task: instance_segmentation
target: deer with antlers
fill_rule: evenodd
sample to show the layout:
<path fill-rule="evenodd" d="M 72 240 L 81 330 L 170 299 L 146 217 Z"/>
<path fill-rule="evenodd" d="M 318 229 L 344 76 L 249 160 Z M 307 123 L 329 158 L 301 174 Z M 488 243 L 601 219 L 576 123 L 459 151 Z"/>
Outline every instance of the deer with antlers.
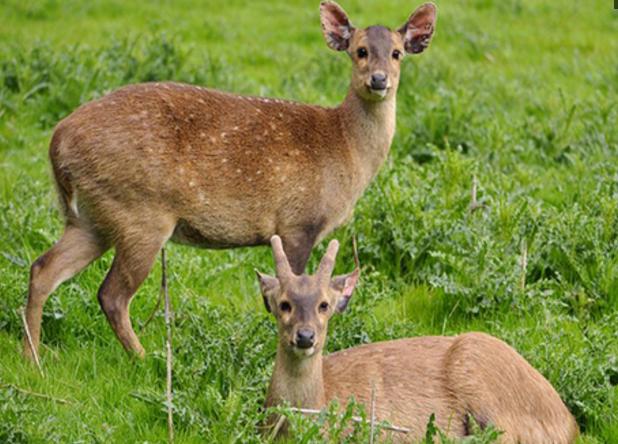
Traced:
<path fill-rule="evenodd" d="M 395 32 L 381 26 L 354 28 L 343 9 L 332 1 L 320 4 L 322 30 L 329 48 L 347 53 L 352 62 L 352 77 L 348 93 L 341 106 L 327 108 L 280 100 L 242 96 L 178 83 L 151 83 L 128 86 L 80 107 L 57 125 L 50 144 L 49 155 L 66 222 L 63 235 L 52 248 L 32 263 L 25 322 L 33 340 L 24 342 L 24 354 L 32 358 L 39 346 L 43 305 L 53 290 L 111 248 L 116 249 L 113 263 L 97 294 L 100 305 L 124 349 L 143 357 L 144 350 L 132 327 L 128 304 L 149 272 L 160 249 L 168 240 L 206 248 L 228 248 L 266 244 L 274 233 L 280 234 L 294 272 L 302 272 L 314 244 L 350 217 L 356 202 L 386 159 L 395 131 L 396 95 L 404 53 L 419 54 L 428 46 L 435 28 L 436 7 L 425 3 Z"/>
<path fill-rule="evenodd" d="M 349 274 L 332 277 L 338 246 L 337 240 L 331 241 L 315 275 L 295 274 L 284 252 L 280 237 L 274 236 L 271 241 L 277 276 L 269 276 L 258 272 L 258 280 L 266 309 L 276 317 L 279 338 L 274 369 L 266 399 L 266 407 L 286 404 L 300 408 L 321 409 L 334 400 L 345 403 L 351 396 L 368 407 L 374 390 L 376 419 L 385 420 L 409 430 L 406 435 L 397 434 L 394 439 L 417 443 L 422 437 L 431 414 L 435 414 L 436 424 L 451 437 L 464 437 L 470 434 L 472 418 L 482 427 L 492 425 L 503 432 L 500 442 L 512 444 L 573 443 L 578 435 L 577 424 L 558 394 L 548 381 L 512 348 L 501 340 L 483 333 L 466 333 L 455 337 L 435 336 L 401 339 L 364 345 L 323 356 L 329 320 L 334 314 L 345 310 L 359 278 L 359 267 Z"/>

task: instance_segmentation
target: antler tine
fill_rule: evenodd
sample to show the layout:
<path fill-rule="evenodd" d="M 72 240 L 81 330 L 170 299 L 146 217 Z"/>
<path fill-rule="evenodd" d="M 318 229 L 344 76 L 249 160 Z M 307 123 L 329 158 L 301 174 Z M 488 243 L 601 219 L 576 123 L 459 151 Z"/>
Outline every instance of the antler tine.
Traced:
<path fill-rule="evenodd" d="M 273 257 L 275 261 L 276 269 L 276 273 L 277 277 L 285 279 L 292 275 L 292 271 L 286 255 L 283 249 L 281 238 L 277 235 L 273 235 L 271 238 L 271 242 Z"/>
<path fill-rule="evenodd" d="M 330 279 L 334 269 L 335 265 L 335 261 L 339 247 L 339 242 L 334 238 L 329 244 L 327 250 L 320 263 L 317 274 L 320 276 L 320 279 Z"/>

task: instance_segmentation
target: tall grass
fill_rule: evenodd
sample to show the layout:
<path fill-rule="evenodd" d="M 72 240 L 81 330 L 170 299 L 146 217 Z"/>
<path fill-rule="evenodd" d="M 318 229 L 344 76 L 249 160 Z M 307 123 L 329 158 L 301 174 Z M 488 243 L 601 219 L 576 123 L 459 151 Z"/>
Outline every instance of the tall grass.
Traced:
<path fill-rule="evenodd" d="M 337 270 L 352 268 L 351 237 L 357 235 L 364 276 L 348 312 L 333 321 L 328 349 L 332 351 L 372 341 L 416 335 L 487 331 L 508 341 L 551 381 L 576 417 L 584 433 L 583 443 L 618 442 L 618 199 L 618 66 L 617 19 L 602 2 L 581 3 L 522 0 L 502 1 L 441 2 L 438 35 L 425 55 L 405 61 L 398 101 L 398 130 L 388 163 L 358 205 L 354 219 L 334 235 L 342 241 Z M 7 3 L 0 8 L 8 26 L 0 31 L 0 379 L 0 442 L 161 442 L 166 438 L 164 328 L 160 314 L 140 336 L 149 354 L 144 362 L 128 361 L 99 310 L 95 294 L 111 261 L 111 252 L 54 293 L 44 308 L 43 377 L 18 357 L 22 325 L 19 313 L 26 292 L 29 264 L 56 240 L 61 228 L 47 166 L 46 147 L 54 124 L 81 104 L 127 83 L 172 79 L 245 93 L 270 95 L 333 105 L 345 95 L 349 67 L 343 56 L 330 53 L 322 43 L 314 7 L 296 2 L 272 5 L 272 9 L 235 1 L 219 4 L 190 2 L 137 6 L 108 0 L 85 6 L 78 2 Z M 170 286 L 175 312 L 175 417 L 178 442 L 260 442 L 257 426 L 274 355 L 276 331 L 258 296 L 253 269 L 272 270 L 270 254 L 266 248 L 214 252 L 169 245 Z M 377 14 L 392 26 L 404 19 L 412 6 L 402 1 L 387 3 L 373 1 L 344 4 L 359 25 L 369 25 Z M 155 268 L 132 303 L 132 316 L 138 331 L 154 306 L 160 271 Z M 301 442 L 320 442 L 320 428 L 310 420 L 293 417 Z M 480 207 L 470 212 L 470 189 L 476 177 Z M 68 404 L 30 396 L 19 388 L 69 400 Z M 520 264 L 523 246 L 528 253 L 525 274 Z M 359 428 L 357 437 L 367 437 L 367 429 Z M 72 35 L 87 24 L 90 32 Z"/>

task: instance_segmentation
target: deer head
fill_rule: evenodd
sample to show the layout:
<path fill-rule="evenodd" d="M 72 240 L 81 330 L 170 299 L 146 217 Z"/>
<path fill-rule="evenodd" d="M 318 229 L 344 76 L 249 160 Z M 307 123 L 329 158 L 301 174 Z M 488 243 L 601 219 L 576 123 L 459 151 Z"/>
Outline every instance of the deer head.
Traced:
<path fill-rule="evenodd" d="M 328 322 L 334 313 L 344 311 L 352 295 L 360 274 L 359 266 L 349 274 L 332 277 L 339 244 L 337 240 L 331 241 L 315 275 L 297 275 L 293 273 L 289 264 L 279 236 L 275 235 L 270 239 L 276 266 L 276 277 L 270 276 L 257 272 L 260 288 L 266 309 L 275 316 L 278 325 L 280 345 L 282 349 L 297 357 L 308 357 L 321 352 L 325 342 Z"/>
<path fill-rule="evenodd" d="M 329 47 L 334 50 L 347 52 L 353 62 L 352 89 L 357 95 L 366 100 L 379 101 L 395 94 L 399 83 L 400 65 L 405 53 L 416 54 L 423 52 L 428 46 L 434 32 L 437 12 L 434 4 L 428 3 L 421 5 L 398 30 L 394 31 L 382 26 L 373 26 L 363 29 L 356 29 L 351 23 L 343 9 L 333 1 L 321 2 L 320 11 L 323 34 Z"/>

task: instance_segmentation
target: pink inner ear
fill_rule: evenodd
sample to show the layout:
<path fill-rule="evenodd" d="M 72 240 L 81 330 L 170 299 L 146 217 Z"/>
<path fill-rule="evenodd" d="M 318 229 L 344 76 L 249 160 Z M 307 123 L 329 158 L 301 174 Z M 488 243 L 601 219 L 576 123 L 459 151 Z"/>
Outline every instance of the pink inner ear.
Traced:
<path fill-rule="evenodd" d="M 432 35 L 436 19 L 436 8 L 431 4 L 426 4 L 417 9 L 408 20 L 408 21 L 400 30 L 400 32 L 405 33 L 407 39 L 412 40 L 424 35 Z"/>
<path fill-rule="evenodd" d="M 333 28 L 333 30 L 337 30 L 341 27 L 349 28 L 350 26 L 349 20 L 345 13 L 340 9 L 336 6 L 332 4 L 325 4 L 323 7 L 325 11 L 325 19 L 328 23 L 329 26 Z"/>
<path fill-rule="evenodd" d="M 336 50 L 343 50 L 347 49 L 349 43 L 348 41 L 351 36 L 352 26 L 345 12 L 337 5 L 333 3 L 321 3 L 321 21 L 324 35 L 330 47 Z"/>
<path fill-rule="evenodd" d="M 359 269 L 357 269 L 345 280 L 344 287 L 342 292 L 342 296 L 347 298 L 351 297 L 359 278 Z"/>

